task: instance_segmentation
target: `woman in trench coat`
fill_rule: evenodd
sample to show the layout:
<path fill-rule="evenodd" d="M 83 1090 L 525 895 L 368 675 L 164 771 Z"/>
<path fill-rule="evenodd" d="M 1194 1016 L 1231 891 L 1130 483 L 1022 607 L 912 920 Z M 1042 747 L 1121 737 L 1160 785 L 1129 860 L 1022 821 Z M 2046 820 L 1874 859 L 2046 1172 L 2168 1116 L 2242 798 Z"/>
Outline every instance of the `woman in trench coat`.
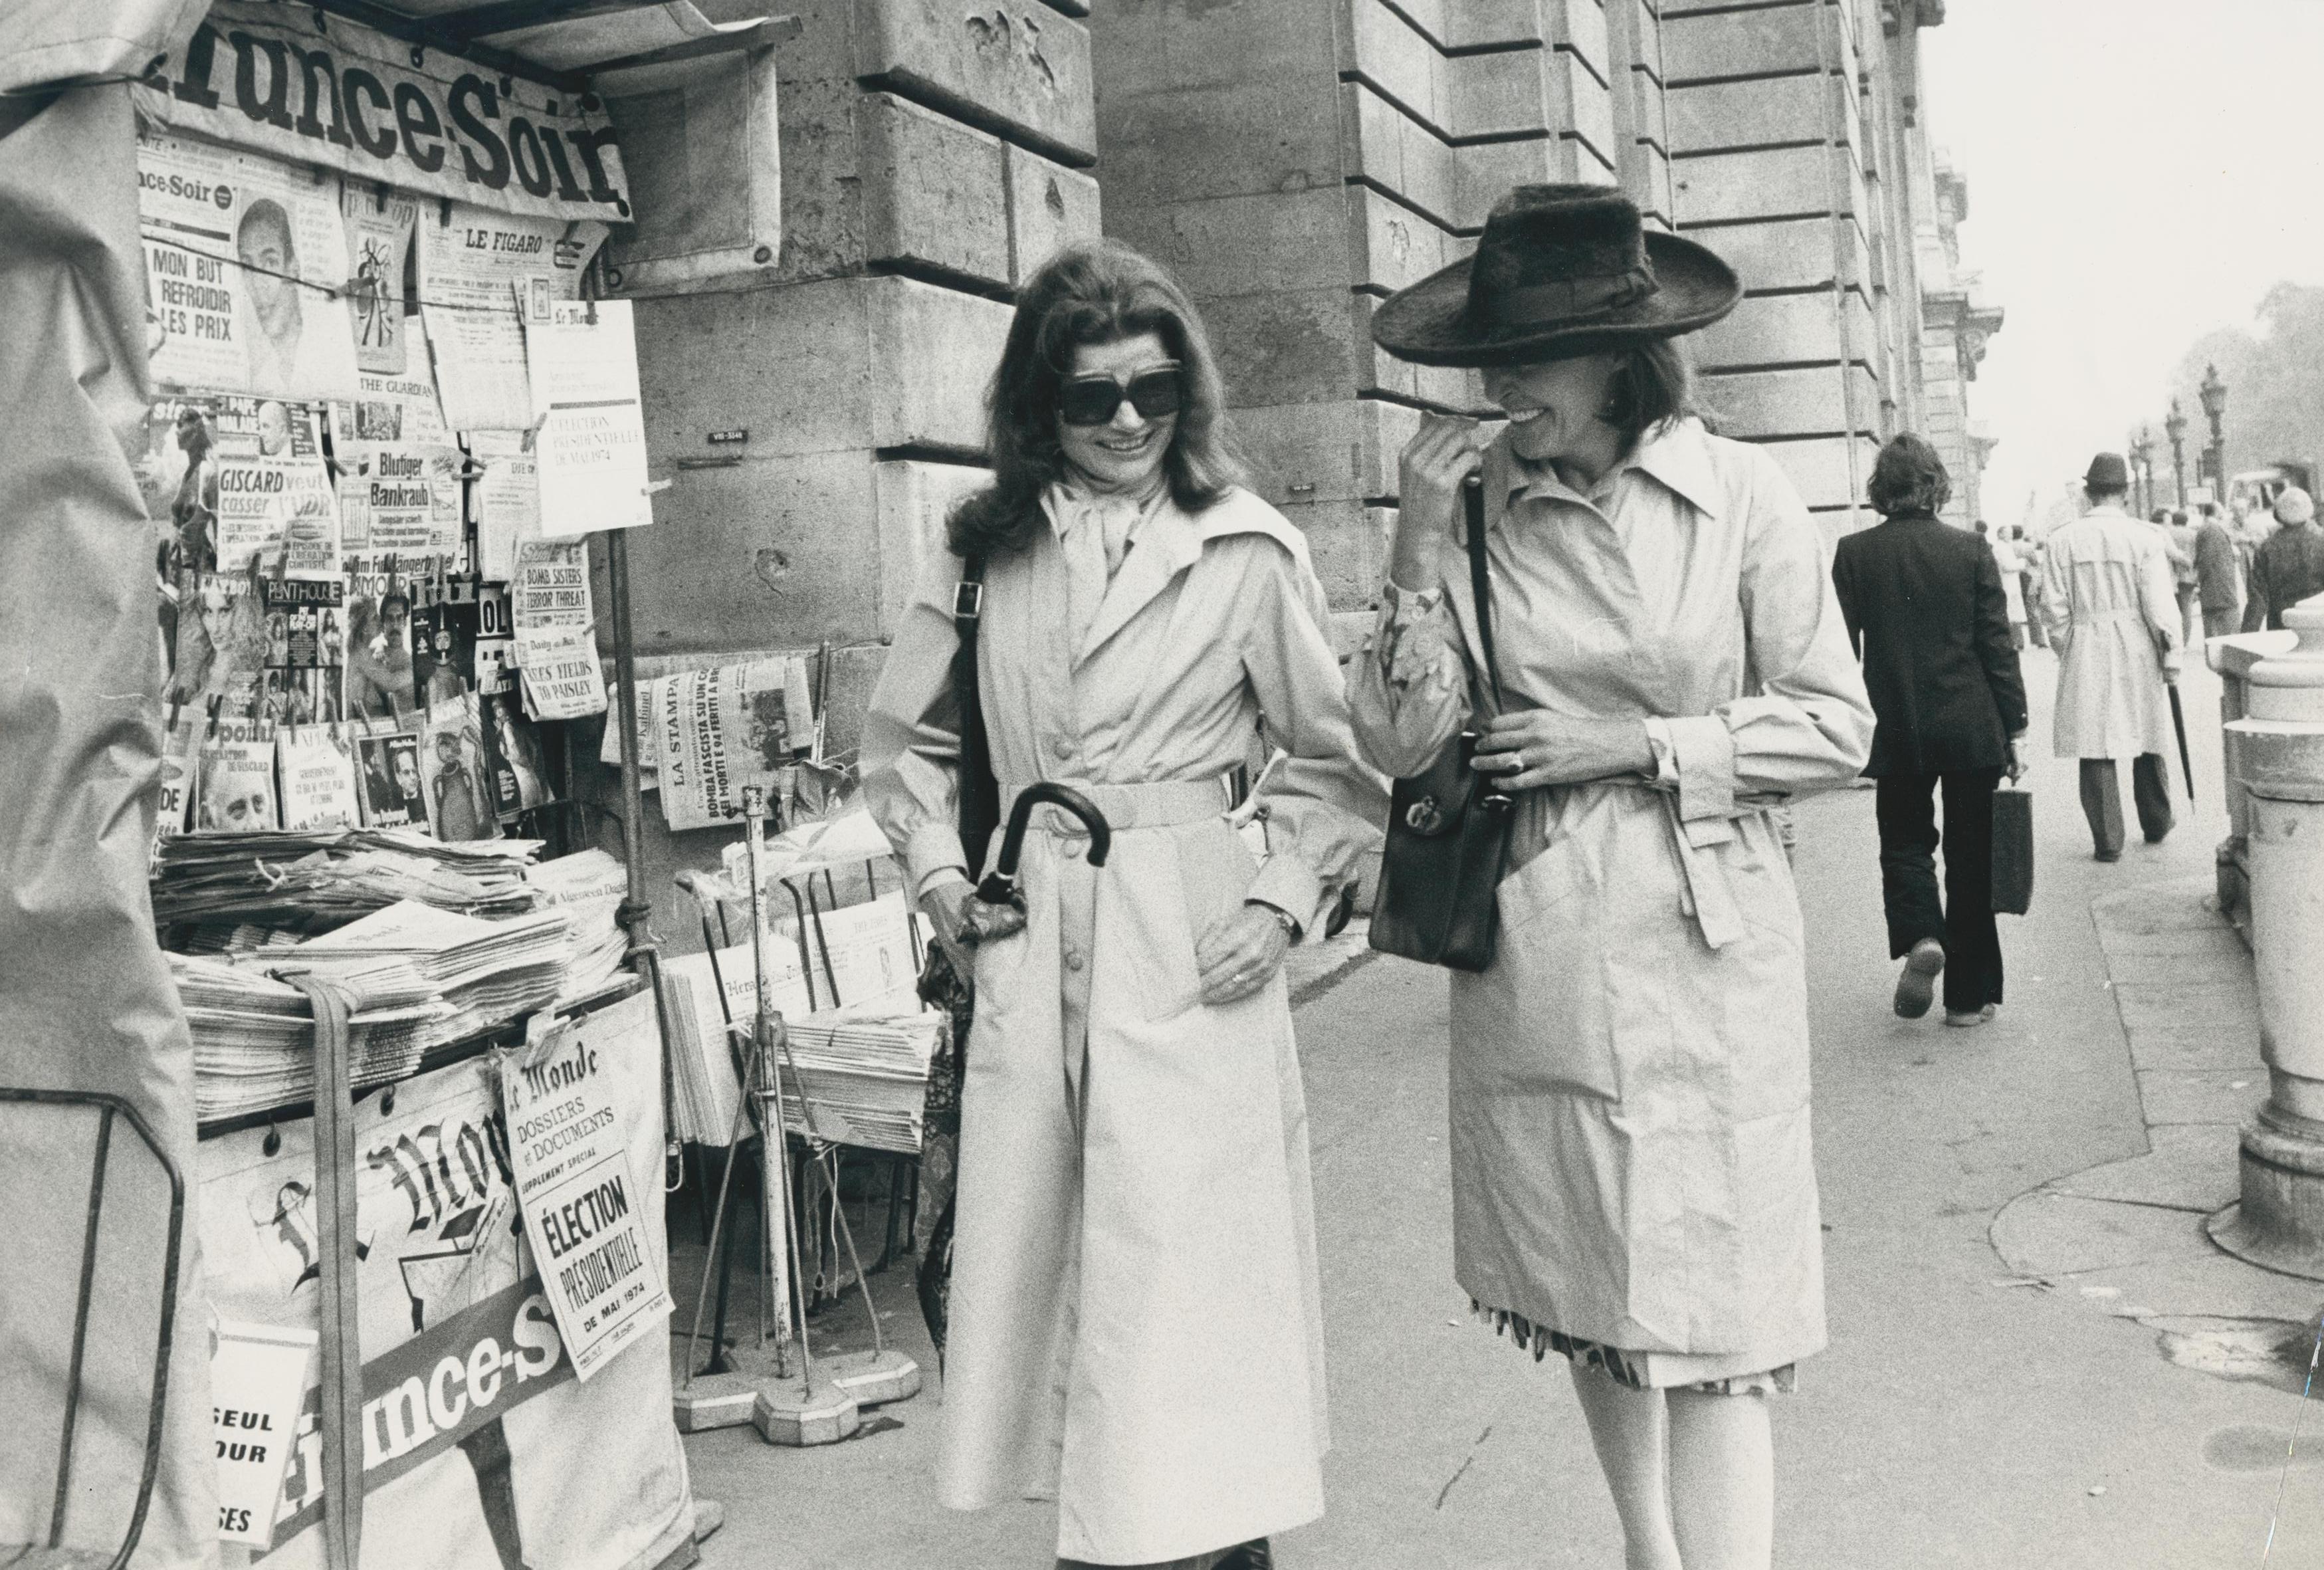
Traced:
<path fill-rule="evenodd" d="M 1810 1150 L 1809 1057 L 1800 907 L 1772 809 L 1793 796 L 1850 780 L 1866 762 L 1874 721 L 1831 589 L 1823 536 L 1772 457 L 1709 433 L 1692 411 L 1687 365 L 1670 340 L 1726 315 L 1741 291 L 1732 271 L 1700 245 L 1642 228 L 1633 204 L 1602 187 L 1521 187 L 1493 208 L 1475 254 L 1384 303 L 1374 333 L 1388 352 L 1423 364 L 1474 366 L 1510 423 L 1480 450 L 1469 422 L 1432 416 L 1403 453 L 1399 518 L 1376 635 L 1351 669 L 1356 733 L 1368 760 L 1396 776 L 1416 776 L 1465 727 L 1480 732 L 1476 764 L 1517 797 L 1490 967 L 1452 976 L 1450 1102 L 1456 1275 L 1476 1307 L 1524 1347 L 1564 1354 L 1627 1536 L 1630 1570 L 1767 1566 L 1772 1550 L 1773 1460 L 1765 1401 L 1825 1339 L 1817 1195 Z M 1492 630 L 1504 699 L 1490 697 L 1455 509 L 1469 474 L 1483 477 Z"/>
<path fill-rule="evenodd" d="M 1194 309 L 1167 273 L 1125 245 L 1103 241 L 1066 250 L 1025 289 L 991 392 L 994 485 L 964 503 L 900 625 L 866 719 L 865 790 L 941 939 L 974 976 L 977 1011 L 966 1057 L 939 1494 L 956 1509 L 1028 1496 L 1056 1498 L 1062 1565 L 1264 1565 L 1266 1536 L 1318 1518 L 1326 1433 L 1305 1115 L 1281 961 L 1289 944 L 1319 929 L 1376 832 L 1385 792 L 1354 758 L 1345 694 L 1303 535 L 1236 481 L 1222 442 L 1222 389 Z M 1095 869 L 1074 820 L 1040 808 L 1020 865 L 1026 916 L 974 899 L 956 824 L 959 706 L 951 684 L 955 590 L 969 556 L 986 562 L 978 640 L 980 693 L 1002 803 L 1041 780 L 1070 784 L 1095 801 L 1113 829 L 1110 859 Z M 1284 755 L 1261 783 L 1264 860 L 1247 845 L 1227 781 L 1257 742 Z"/>

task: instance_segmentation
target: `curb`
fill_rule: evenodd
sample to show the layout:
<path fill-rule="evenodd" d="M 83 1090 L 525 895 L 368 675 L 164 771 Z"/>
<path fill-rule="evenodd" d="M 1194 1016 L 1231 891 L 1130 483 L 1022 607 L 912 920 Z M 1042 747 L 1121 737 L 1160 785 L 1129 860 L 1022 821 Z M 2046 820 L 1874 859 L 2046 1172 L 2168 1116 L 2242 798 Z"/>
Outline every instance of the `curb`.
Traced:
<path fill-rule="evenodd" d="M 2209 1240 L 2203 1223 L 2238 1196 L 2240 1127 L 2267 1094 L 2251 955 L 2233 926 L 2219 915 L 2210 879 L 2197 877 L 2111 892 L 2090 907 L 2134 1071 L 2149 1144 L 2146 1153 L 2052 1179 L 2008 1202 L 1993 1218 L 1987 1240 L 2014 1274 L 1995 1285 L 2075 1293 L 2098 1311 L 2156 1330 L 2171 1361 L 2217 1374 L 2300 1388 L 2282 1354 L 2286 1340 L 2297 1340 L 2297 1364 L 2304 1370 L 2324 1283 L 2275 1273 L 2228 1255 Z"/>

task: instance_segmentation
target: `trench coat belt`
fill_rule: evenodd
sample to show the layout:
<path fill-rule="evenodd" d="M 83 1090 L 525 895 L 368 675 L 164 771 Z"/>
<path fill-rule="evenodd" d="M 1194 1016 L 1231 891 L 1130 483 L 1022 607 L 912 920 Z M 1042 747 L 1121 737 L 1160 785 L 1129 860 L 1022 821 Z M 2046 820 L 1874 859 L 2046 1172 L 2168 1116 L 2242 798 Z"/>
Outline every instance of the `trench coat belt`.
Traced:
<path fill-rule="evenodd" d="M 1226 814 L 1233 803 L 1224 777 L 1215 776 L 1198 780 L 1132 784 L 1095 784 L 1060 780 L 1090 799 L 1116 834 L 1134 829 L 1176 827 Z M 1078 819 L 1060 809 L 1046 805 L 1036 808 L 1028 826 L 1065 840 L 1085 839 L 1090 836 Z"/>
<path fill-rule="evenodd" d="M 2119 606 L 2098 610 L 2077 611 L 2071 615 L 2070 624 L 2073 626 L 2118 624 L 2144 625 L 2144 612 L 2136 606 Z"/>

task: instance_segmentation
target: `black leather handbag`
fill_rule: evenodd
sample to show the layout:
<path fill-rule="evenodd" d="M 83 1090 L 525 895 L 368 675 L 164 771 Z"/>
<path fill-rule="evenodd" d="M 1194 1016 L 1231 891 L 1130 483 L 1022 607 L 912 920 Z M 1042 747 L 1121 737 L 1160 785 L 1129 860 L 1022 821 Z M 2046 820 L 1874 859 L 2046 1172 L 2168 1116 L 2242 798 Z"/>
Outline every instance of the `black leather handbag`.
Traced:
<path fill-rule="evenodd" d="M 1496 891 L 1504 870 L 1515 800 L 1471 767 L 1479 734 L 1468 729 L 1456 736 L 1423 774 L 1394 781 L 1379 887 L 1370 932 L 1370 947 L 1385 953 L 1466 972 L 1483 971 L 1492 960 L 1498 924 Z M 1493 642 L 1481 479 L 1471 475 L 1463 488 L 1466 543 L 1479 633 L 1496 712 L 1502 705 L 1501 685 Z"/>

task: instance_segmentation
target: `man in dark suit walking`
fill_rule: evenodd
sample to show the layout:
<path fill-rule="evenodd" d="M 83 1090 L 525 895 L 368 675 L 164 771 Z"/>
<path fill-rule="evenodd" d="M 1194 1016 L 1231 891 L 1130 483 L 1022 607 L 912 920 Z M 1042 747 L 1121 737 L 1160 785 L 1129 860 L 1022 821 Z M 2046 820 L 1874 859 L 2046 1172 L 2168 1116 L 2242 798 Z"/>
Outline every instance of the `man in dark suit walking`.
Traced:
<path fill-rule="evenodd" d="M 1869 502 L 1886 522 L 1839 541 L 1833 568 L 1834 584 L 1878 722 L 1866 773 L 1876 780 L 1886 912 L 1893 956 L 1906 961 L 1894 996 L 1896 1013 L 1914 1019 L 1928 1011 L 1941 971 L 1948 1025 L 1977 1026 L 1991 1019 L 2003 996 L 2003 963 L 1991 905 L 1992 795 L 2003 774 L 2019 775 L 2028 712 L 1998 568 L 1981 539 L 1938 520 L 1951 485 L 1942 461 L 1926 440 L 1906 433 L 1881 451 L 1869 485 Z M 1933 798 L 1941 790 L 1946 877 L 1941 901 L 1934 864 L 1940 837 Z"/>

